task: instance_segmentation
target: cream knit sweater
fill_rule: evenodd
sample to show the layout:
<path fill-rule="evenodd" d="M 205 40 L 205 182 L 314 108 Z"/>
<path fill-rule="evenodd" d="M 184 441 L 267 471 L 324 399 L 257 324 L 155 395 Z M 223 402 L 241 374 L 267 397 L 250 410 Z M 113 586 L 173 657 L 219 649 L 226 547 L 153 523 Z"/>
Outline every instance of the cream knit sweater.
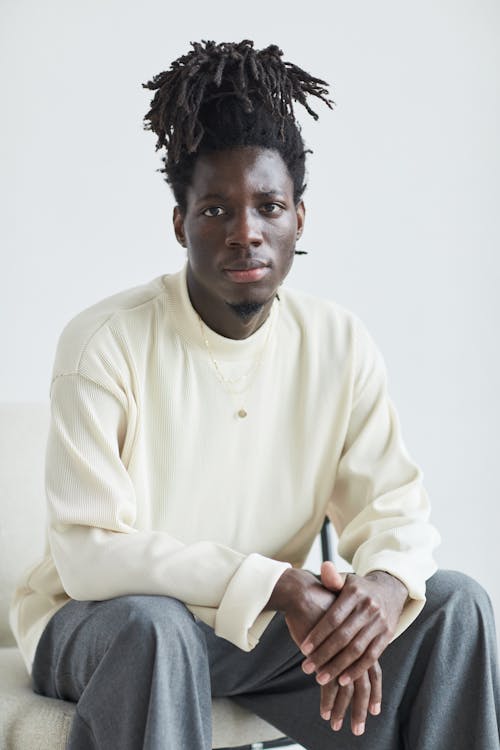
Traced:
<path fill-rule="evenodd" d="M 80 314 L 65 328 L 58 346 L 51 389 L 52 418 L 47 450 L 46 479 L 48 518 L 46 557 L 26 574 L 15 594 L 10 621 L 29 670 L 39 638 L 51 616 L 69 599 L 102 600 L 130 593 L 176 596 L 221 636 L 247 651 L 255 646 L 274 613 L 262 611 L 280 575 L 288 566 L 302 566 L 326 513 L 339 533 L 339 552 L 361 576 L 375 569 L 389 571 L 407 585 L 410 597 L 400 620 L 398 635 L 416 616 L 425 602 L 425 581 L 436 569 L 431 555 L 439 537 L 428 521 L 429 505 L 418 467 L 409 459 L 401 438 L 397 417 L 387 395 L 384 363 L 366 329 L 356 317 L 338 305 L 282 288 L 267 320 L 257 332 L 245 340 L 229 340 L 205 328 L 204 333 L 188 297 L 185 270 L 107 299 Z M 209 352 L 226 378 L 235 379 L 250 371 L 245 392 L 234 398 L 222 384 Z M 243 420 L 235 414 L 242 405 L 249 414 Z M 207 335 L 210 353 L 202 339 Z"/>

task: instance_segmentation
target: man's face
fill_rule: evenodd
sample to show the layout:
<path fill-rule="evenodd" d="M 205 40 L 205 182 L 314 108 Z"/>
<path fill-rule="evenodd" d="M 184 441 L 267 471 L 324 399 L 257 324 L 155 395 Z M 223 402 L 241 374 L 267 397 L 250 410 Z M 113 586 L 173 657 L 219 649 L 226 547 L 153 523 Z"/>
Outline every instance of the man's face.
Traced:
<path fill-rule="evenodd" d="M 188 262 L 187 275 L 189 294 L 194 307 L 209 326 L 223 335 L 235 338 L 243 338 L 251 334 L 265 320 L 277 290 L 291 268 L 296 241 L 302 230 L 304 218 L 304 205 L 294 205 L 293 183 L 282 157 L 274 150 L 255 147 L 241 147 L 200 156 L 197 160 L 191 184 L 187 191 L 187 206 L 184 216 L 177 207 L 174 212 L 174 225 L 177 238 L 187 249 Z"/>

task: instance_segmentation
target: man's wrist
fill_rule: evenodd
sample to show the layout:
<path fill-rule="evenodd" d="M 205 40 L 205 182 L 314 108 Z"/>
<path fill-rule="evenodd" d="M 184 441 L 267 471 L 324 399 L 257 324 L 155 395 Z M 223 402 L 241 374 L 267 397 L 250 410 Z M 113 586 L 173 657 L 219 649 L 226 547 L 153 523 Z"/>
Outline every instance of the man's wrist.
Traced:
<path fill-rule="evenodd" d="M 374 570 L 364 576 L 380 584 L 390 591 L 390 596 L 401 604 L 401 610 L 402 610 L 409 596 L 409 591 L 405 584 L 397 577 L 385 571 L 379 570 Z"/>
<path fill-rule="evenodd" d="M 263 610 L 277 610 L 285 613 L 299 602 L 303 600 L 306 589 L 314 584 L 318 585 L 318 582 L 314 575 L 302 569 L 288 568 L 279 578 L 267 603 Z"/>

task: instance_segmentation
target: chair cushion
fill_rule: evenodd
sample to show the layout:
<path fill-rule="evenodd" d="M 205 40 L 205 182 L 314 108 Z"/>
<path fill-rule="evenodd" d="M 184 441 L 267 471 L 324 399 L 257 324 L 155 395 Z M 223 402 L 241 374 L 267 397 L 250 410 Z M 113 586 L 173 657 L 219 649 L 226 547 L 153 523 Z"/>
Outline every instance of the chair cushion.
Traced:
<path fill-rule="evenodd" d="M 0 648 L 0 749 L 5 750 L 65 750 L 68 735 L 75 707 L 73 703 L 40 696 L 33 693 L 20 652 L 17 648 Z M 237 705 L 229 699 L 214 699 L 213 704 L 213 748 L 231 747 L 272 740 L 282 737 L 281 733 L 266 722 Z"/>
<path fill-rule="evenodd" d="M 68 735 L 74 711 L 74 704 L 33 694 L 23 660 L 18 648 L 0 648 L 0 713 L 1 717 L 0 728 L 0 746 L 6 750 L 65 750 Z"/>

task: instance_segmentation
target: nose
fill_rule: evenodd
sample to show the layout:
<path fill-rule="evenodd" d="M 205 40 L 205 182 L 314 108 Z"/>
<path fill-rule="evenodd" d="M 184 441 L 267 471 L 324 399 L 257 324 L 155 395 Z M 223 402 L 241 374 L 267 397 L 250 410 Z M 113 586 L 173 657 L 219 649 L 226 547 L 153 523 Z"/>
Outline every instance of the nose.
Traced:
<path fill-rule="evenodd" d="M 247 209 L 238 212 L 227 222 L 226 245 L 231 248 L 244 248 L 257 247 L 261 245 L 263 241 L 260 216 L 257 212 L 252 209 Z"/>

